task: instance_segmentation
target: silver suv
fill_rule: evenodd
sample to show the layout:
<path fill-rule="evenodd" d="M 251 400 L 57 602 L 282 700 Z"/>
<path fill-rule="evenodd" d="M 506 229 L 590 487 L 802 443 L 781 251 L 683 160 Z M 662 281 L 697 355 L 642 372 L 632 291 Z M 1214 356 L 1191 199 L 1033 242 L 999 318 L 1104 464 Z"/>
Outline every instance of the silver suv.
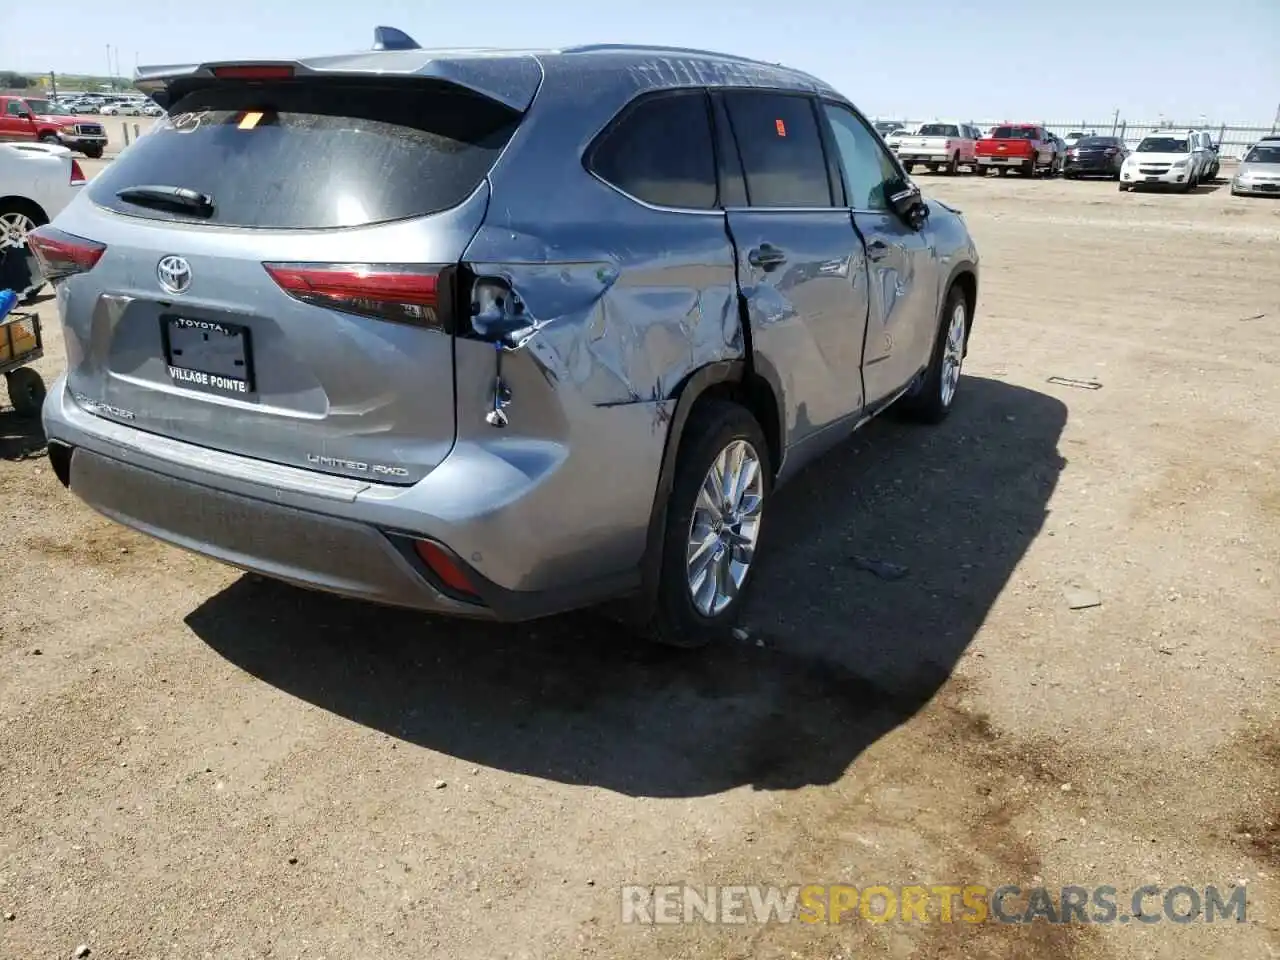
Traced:
<path fill-rule="evenodd" d="M 729 631 L 749 588 L 774 491 L 808 462 L 889 406 L 935 423 L 952 408 L 977 300 L 978 256 L 959 212 L 923 197 L 859 111 L 834 89 L 796 70 L 702 51 L 609 46 L 530 52 L 422 50 L 401 32 L 380 27 L 375 51 L 320 59 L 142 70 L 139 83 L 168 113 L 32 242 L 58 292 L 69 366 L 43 407 L 53 469 L 78 497 L 117 522 L 238 567 L 320 590 L 448 614 L 516 621 L 616 599 L 640 632 L 669 644 L 694 645 Z"/>

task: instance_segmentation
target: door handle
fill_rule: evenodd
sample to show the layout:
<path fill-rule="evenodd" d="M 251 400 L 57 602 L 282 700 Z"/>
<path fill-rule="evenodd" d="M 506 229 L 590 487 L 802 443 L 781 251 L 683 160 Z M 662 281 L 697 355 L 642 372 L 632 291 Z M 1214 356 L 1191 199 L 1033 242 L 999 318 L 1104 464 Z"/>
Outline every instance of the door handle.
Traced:
<path fill-rule="evenodd" d="M 767 270 L 785 263 L 787 258 L 785 252 L 769 243 L 763 243 L 757 247 L 751 250 L 748 255 L 748 261 L 752 266 L 762 268 Z"/>
<path fill-rule="evenodd" d="M 866 247 L 867 255 L 870 260 L 877 261 L 884 259 L 890 254 L 890 246 L 883 241 L 877 239 L 870 242 Z"/>

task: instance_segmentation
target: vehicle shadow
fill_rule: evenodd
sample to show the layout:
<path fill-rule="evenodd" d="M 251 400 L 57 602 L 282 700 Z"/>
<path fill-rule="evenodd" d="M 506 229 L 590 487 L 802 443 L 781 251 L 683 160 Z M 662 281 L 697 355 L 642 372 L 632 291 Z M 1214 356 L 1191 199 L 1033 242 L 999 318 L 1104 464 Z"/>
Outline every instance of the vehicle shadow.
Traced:
<path fill-rule="evenodd" d="M 1194 194 L 1211 194 L 1218 191 L 1227 185 L 1225 180 L 1217 179 L 1211 182 L 1203 182 L 1199 184 L 1190 192 Z"/>
<path fill-rule="evenodd" d="M 953 416 L 940 428 L 922 429 L 884 419 L 803 472 L 776 499 L 744 639 L 691 652 L 667 650 L 631 640 L 604 619 L 585 612 L 512 627 L 451 621 L 329 597 L 246 575 L 187 616 L 190 628 L 221 656 L 269 684 L 348 719 L 409 742 L 489 767 L 639 796 L 696 797 L 747 785 L 760 789 L 791 789 L 834 782 L 866 747 L 922 709 L 947 679 L 1042 524 L 1064 461 L 1056 448 L 1068 414 L 1065 405 L 1049 396 L 991 379 L 966 377 Z"/>
<path fill-rule="evenodd" d="M 20 417 L 11 410 L 0 412 L 0 459 L 9 460 L 19 460 L 31 458 L 43 454 L 46 448 L 46 439 L 40 419 Z"/>

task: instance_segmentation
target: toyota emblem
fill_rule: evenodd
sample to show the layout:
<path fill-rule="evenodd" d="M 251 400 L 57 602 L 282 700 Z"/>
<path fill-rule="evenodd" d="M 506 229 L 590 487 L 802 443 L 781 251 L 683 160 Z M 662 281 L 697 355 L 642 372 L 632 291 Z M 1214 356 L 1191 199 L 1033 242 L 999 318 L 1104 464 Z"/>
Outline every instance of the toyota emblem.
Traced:
<path fill-rule="evenodd" d="M 192 274 L 190 264 L 183 257 L 174 255 L 167 255 L 160 260 L 157 267 L 157 276 L 161 287 L 167 292 L 173 294 L 181 294 L 189 288 Z"/>

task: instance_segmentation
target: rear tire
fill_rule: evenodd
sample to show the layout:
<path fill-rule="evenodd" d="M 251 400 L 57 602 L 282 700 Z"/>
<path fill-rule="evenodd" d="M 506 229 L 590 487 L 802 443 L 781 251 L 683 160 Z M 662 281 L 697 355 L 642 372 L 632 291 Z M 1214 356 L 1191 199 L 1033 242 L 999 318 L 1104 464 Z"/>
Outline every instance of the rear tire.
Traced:
<path fill-rule="evenodd" d="M 60 143 L 60 142 L 56 134 L 50 132 L 46 132 L 39 137 L 39 142 L 48 143 L 56 145 Z"/>
<path fill-rule="evenodd" d="M 31 367 L 21 367 L 6 374 L 7 388 L 10 401 L 17 415 L 25 419 L 34 419 L 40 416 L 46 393 L 46 387 L 40 375 Z"/>
<path fill-rule="evenodd" d="M 946 169 L 947 175 L 954 176 L 959 173 L 960 159 L 960 155 L 957 151 L 952 157 Z"/>
<path fill-rule="evenodd" d="M 1023 175 L 1029 178 L 1034 178 L 1036 171 L 1036 157 L 1033 156 L 1027 163 L 1023 169 Z"/>
<path fill-rule="evenodd" d="M 642 631 L 646 638 L 662 645 L 693 649 L 731 636 L 749 592 L 758 565 L 761 530 L 769 508 L 773 478 L 767 443 L 761 426 L 744 407 L 726 400 L 701 401 L 691 414 L 682 437 L 666 519 L 655 610 Z M 723 467 L 726 478 L 733 474 L 737 451 L 756 466 L 744 468 L 744 480 L 728 505 L 712 503 L 704 488 L 710 489 L 712 466 Z M 705 547 L 701 555 L 707 564 L 702 581 L 695 575 L 699 557 L 691 558 L 693 540 L 700 539 Z M 731 590 L 708 590 L 716 573 L 720 583 L 734 584 Z M 734 568 L 745 561 L 745 573 Z"/>
<path fill-rule="evenodd" d="M 958 392 L 961 370 L 973 317 L 973 308 L 968 302 L 963 290 L 956 284 L 949 290 L 938 324 L 934 347 L 929 364 L 917 389 L 901 398 L 894 406 L 896 411 L 908 418 L 922 423 L 939 424 L 949 415 Z"/>

